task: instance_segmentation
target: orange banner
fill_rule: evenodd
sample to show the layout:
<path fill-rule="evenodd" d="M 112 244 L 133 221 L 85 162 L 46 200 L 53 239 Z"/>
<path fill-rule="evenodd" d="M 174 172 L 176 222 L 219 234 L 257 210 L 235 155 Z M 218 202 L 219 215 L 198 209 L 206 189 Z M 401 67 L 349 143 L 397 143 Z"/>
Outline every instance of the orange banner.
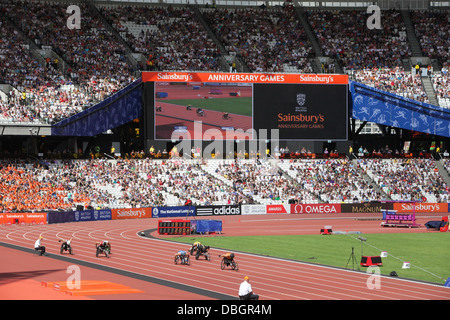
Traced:
<path fill-rule="evenodd" d="M 190 82 L 194 83 L 203 82 L 232 83 L 270 83 L 303 84 L 348 84 L 348 75 L 334 74 L 269 74 L 247 73 L 211 73 L 181 72 L 142 72 L 142 82 Z"/>
<path fill-rule="evenodd" d="M 47 213 L 0 213 L 0 224 L 47 224 Z"/>
<path fill-rule="evenodd" d="M 399 213 L 413 213 L 413 209 L 416 213 L 446 213 L 449 211 L 448 208 L 448 204 L 446 203 L 416 203 L 414 209 L 411 203 L 394 203 L 393 209 L 397 211 Z"/>
<path fill-rule="evenodd" d="M 146 218 L 151 218 L 152 216 L 152 208 L 125 208 L 123 209 L 112 209 L 111 211 L 112 219 L 127 219 Z"/>

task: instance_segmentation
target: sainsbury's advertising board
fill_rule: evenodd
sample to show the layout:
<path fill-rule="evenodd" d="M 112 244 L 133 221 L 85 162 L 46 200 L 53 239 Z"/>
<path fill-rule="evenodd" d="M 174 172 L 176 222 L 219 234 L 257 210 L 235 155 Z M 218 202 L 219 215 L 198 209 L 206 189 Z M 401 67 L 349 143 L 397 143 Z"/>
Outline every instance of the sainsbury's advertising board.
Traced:
<path fill-rule="evenodd" d="M 173 132 L 188 133 L 193 140 L 210 140 L 212 131 L 215 139 L 235 140 L 244 137 L 244 139 L 264 139 L 261 135 L 262 130 L 278 130 L 279 140 L 348 140 L 348 76 L 331 74 L 276 74 L 230 73 L 160 72 L 144 72 L 141 79 L 147 83 L 152 83 L 152 98 L 146 99 L 146 107 L 154 110 L 154 139 L 159 140 L 170 140 Z"/>

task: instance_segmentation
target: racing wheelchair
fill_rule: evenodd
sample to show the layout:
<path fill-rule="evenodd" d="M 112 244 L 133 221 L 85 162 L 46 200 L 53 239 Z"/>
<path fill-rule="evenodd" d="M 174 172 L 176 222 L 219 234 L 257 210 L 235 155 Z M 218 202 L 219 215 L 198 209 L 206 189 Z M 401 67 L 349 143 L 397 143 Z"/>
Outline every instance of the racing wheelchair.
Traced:
<path fill-rule="evenodd" d="M 63 254 L 63 252 L 69 252 L 69 254 L 73 255 L 73 250 L 70 243 L 72 241 L 70 240 L 64 240 L 60 239 L 59 242 L 63 242 L 61 244 L 60 250 L 60 254 Z"/>
<path fill-rule="evenodd" d="M 230 267 L 233 270 L 238 271 L 239 269 L 238 263 L 234 260 L 234 255 L 232 252 L 231 254 L 221 255 L 218 256 L 221 257 L 222 257 L 221 264 L 221 268 L 223 271 L 226 267 Z"/>
<path fill-rule="evenodd" d="M 111 247 L 109 243 L 108 242 L 104 242 L 102 243 L 97 243 L 96 246 L 96 257 L 97 257 L 101 254 L 105 254 L 105 255 L 108 259 L 111 253 Z"/>
<path fill-rule="evenodd" d="M 210 246 L 199 245 L 196 251 L 196 254 L 195 257 L 197 261 L 201 255 L 202 256 L 208 261 L 210 261 L 210 256 L 209 252 Z"/>
<path fill-rule="evenodd" d="M 178 253 L 175 255 L 174 262 L 176 264 L 180 263 L 182 265 L 190 265 L 190 256 L 188 254 L 184 254 Z"/>

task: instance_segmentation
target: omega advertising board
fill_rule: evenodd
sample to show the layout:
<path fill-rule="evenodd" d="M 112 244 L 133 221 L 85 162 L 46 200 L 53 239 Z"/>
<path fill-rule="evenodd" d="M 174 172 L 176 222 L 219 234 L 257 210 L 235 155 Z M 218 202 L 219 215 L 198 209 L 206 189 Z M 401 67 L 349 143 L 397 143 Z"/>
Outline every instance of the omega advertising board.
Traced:
<path fill-rule="evenodd" d="M 291 214 L 300 214 L 331 213 L 341 213 L 341 204 L 328 204 L 325 203 L 321 204 L 291 204 Z"/>

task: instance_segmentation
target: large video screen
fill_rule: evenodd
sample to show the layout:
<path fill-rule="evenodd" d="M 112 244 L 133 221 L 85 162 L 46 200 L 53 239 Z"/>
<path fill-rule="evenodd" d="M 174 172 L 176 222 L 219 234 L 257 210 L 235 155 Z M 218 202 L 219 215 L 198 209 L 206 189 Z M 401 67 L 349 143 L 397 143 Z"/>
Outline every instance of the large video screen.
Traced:
<path fill-rule="evenodd" d="M 279 130 L 279 140 L 346 140 L 348 133 L 348 118 L 347 105 L 348 89 L 346 85 L 326 84 L 254 84 L 254 130 L 269 128 Z"/>
<path fill-rule="evenodd" d="M 154 83 L 154 97 L 145 102 L 146 107 L 154 111 L 154 140 L 176 140 L 180 137 L 196 140 L 233 140 L 270 139 L 276 130 L 276 135 L 279 140 L 347 140 L 348 116 L 347 105 L 348 77 L 344 75 L 257 74 L 217 73 L 164 72 L 144 72 L 142 81 Z M 266 134 L 261 134 L 264 129 Z"/>
<path fill-rule="evenodd" d="M 155 82 L 155 139 L 171 139 L 174 133 L 188 133 L 193 140 L 227 139 L 227 134 L 230 140 L 237 139 L 253 138 L 251 130 L 253 126 L 253 84 L 219 83 L 191 83 L 169 82 Z"/>

